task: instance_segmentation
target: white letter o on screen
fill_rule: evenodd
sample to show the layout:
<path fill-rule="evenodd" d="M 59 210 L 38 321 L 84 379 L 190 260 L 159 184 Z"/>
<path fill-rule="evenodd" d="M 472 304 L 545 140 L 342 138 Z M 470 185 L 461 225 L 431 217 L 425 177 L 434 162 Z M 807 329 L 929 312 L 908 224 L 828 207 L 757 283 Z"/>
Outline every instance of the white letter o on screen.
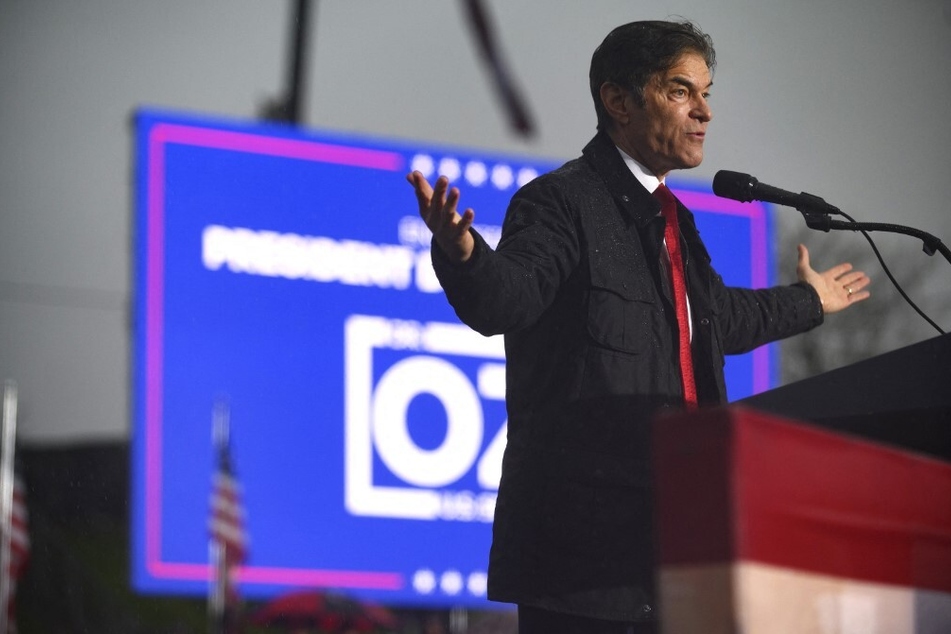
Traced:
<path fill-rule="evenodd" d="M 385 372 L 376 387 L 372 406 L 374 443 L 382 460 L 391 471 L 406 482 L 417 486 L 430 487 L 444 486 L 456 481 L 471 468 L 481 447 L 483 428 L 481 404 L 470 380 L 453 364 L 435 357 L 415 356 L 399 361 Z M 447 433 L 442 445 L 432 450 L 421 449 L 410 437 L 407 422 L 408 407 L 413 398 L 422 393 L 433 394 L 447 411 Z"/>

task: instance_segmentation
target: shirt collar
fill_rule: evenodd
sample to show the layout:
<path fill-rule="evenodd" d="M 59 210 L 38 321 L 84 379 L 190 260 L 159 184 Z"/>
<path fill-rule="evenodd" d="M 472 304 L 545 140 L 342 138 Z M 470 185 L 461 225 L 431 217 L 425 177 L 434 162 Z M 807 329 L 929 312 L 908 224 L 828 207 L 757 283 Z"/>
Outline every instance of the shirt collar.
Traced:
<path fill-rule="evenodd" d="M 654 192 L 660 184 L 664 183 L 664 179 L 659 179 L 644 166 L 626 153 L 622 149 L 618 147 L 620 154 L 629 170 L 645 188 L 649 192 Z"/>

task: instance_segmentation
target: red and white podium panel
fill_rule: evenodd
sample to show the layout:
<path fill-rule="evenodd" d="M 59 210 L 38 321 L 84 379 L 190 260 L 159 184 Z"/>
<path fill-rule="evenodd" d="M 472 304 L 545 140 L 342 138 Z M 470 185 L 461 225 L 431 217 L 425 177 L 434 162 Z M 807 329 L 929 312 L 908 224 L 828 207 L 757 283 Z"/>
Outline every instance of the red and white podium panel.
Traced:
<path fill-rule="evenodd" d="M 750 410 L 727 408 L 659 418 L 654 425 L 654 462 L 659 591 L 663 634 L 924 634 L 951 634 L 951 464 Z"/>

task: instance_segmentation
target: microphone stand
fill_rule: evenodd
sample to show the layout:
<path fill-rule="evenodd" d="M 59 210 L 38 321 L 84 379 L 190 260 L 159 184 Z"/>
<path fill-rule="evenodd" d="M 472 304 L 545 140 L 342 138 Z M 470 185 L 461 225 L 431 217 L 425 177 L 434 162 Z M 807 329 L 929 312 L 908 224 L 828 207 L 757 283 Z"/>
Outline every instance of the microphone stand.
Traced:
<path fill-rule="evenodd" d="M 923 251 L 930 257 L 939 251 L 951 264 L 951 250 L 935 236 L 924 231 L 907 226 L 887 223 L 876 223 L 849 221 L 835 221 L 826 213 L 820 213 L 799 209 L 805 219 L 807 226 L 812 229 L 828 232 L 832 229 L 838 230 L 890 232 L 907 235 L 920 239 L 923 243 Z"/>
<path fill-rule="evenodd" d="M 795 208 L 802 213 L 807 226 L 812 229 L 828 232 L 832 229 L 866 232 L 870 231 L 889 232 L 907 235 L 920 239 L 923 243 L 923 250 L 928 256 L 932 256 L 939 251 L 951 264 L 951 250 L 935 236 L 921 230 L 899 224 L 856 222 L 852 217 L 826 202 L 822 198 L 802 191 L 798 198 L 798 204 Z M 848 222 L 832 220 L 830 216 L 834 214 L 847 218 Z"/>
<path fill-rule="evenodd" d="M 929 256 L 933 256 L 935 252 L 940 252 L 950 264 L 951 262 L 951 250 L 933 235 L 918 229 L 898 224 L 857 222 L 850 216 L 816 196 L 802 192 L 796 209 L 801 212 L 809 228 L 828 232 L 832 229 L 855 231 L 861 232 L 871 246 L 888 277 L 900 294 L 913 309 L 941 334 L 945 334 L 944 330 L 924 313 L 908 296 L 886 266 L 882 257 L 868 233 L 872 231 L 892 232 L 911 236 L 922 240 L 924 252 Z M 837 214 L 846 218 L 849 222 L 832 220 L 831 214 Z"/>

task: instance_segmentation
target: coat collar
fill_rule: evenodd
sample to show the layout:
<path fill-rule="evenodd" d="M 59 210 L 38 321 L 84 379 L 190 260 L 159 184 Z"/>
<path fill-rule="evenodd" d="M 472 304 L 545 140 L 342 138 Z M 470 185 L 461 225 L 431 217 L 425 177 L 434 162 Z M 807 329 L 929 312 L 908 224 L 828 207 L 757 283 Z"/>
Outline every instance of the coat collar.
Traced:
<path fill-rule="evenodd" d="M 583 156 L 603 179 L 609 191 L 628 220 L 640 227 L 647 226 L 660 212 L 660 203 L 641 184 L 626 165 L 620 153 L 608 134 L 600 130 L 583 150 Z"/>

